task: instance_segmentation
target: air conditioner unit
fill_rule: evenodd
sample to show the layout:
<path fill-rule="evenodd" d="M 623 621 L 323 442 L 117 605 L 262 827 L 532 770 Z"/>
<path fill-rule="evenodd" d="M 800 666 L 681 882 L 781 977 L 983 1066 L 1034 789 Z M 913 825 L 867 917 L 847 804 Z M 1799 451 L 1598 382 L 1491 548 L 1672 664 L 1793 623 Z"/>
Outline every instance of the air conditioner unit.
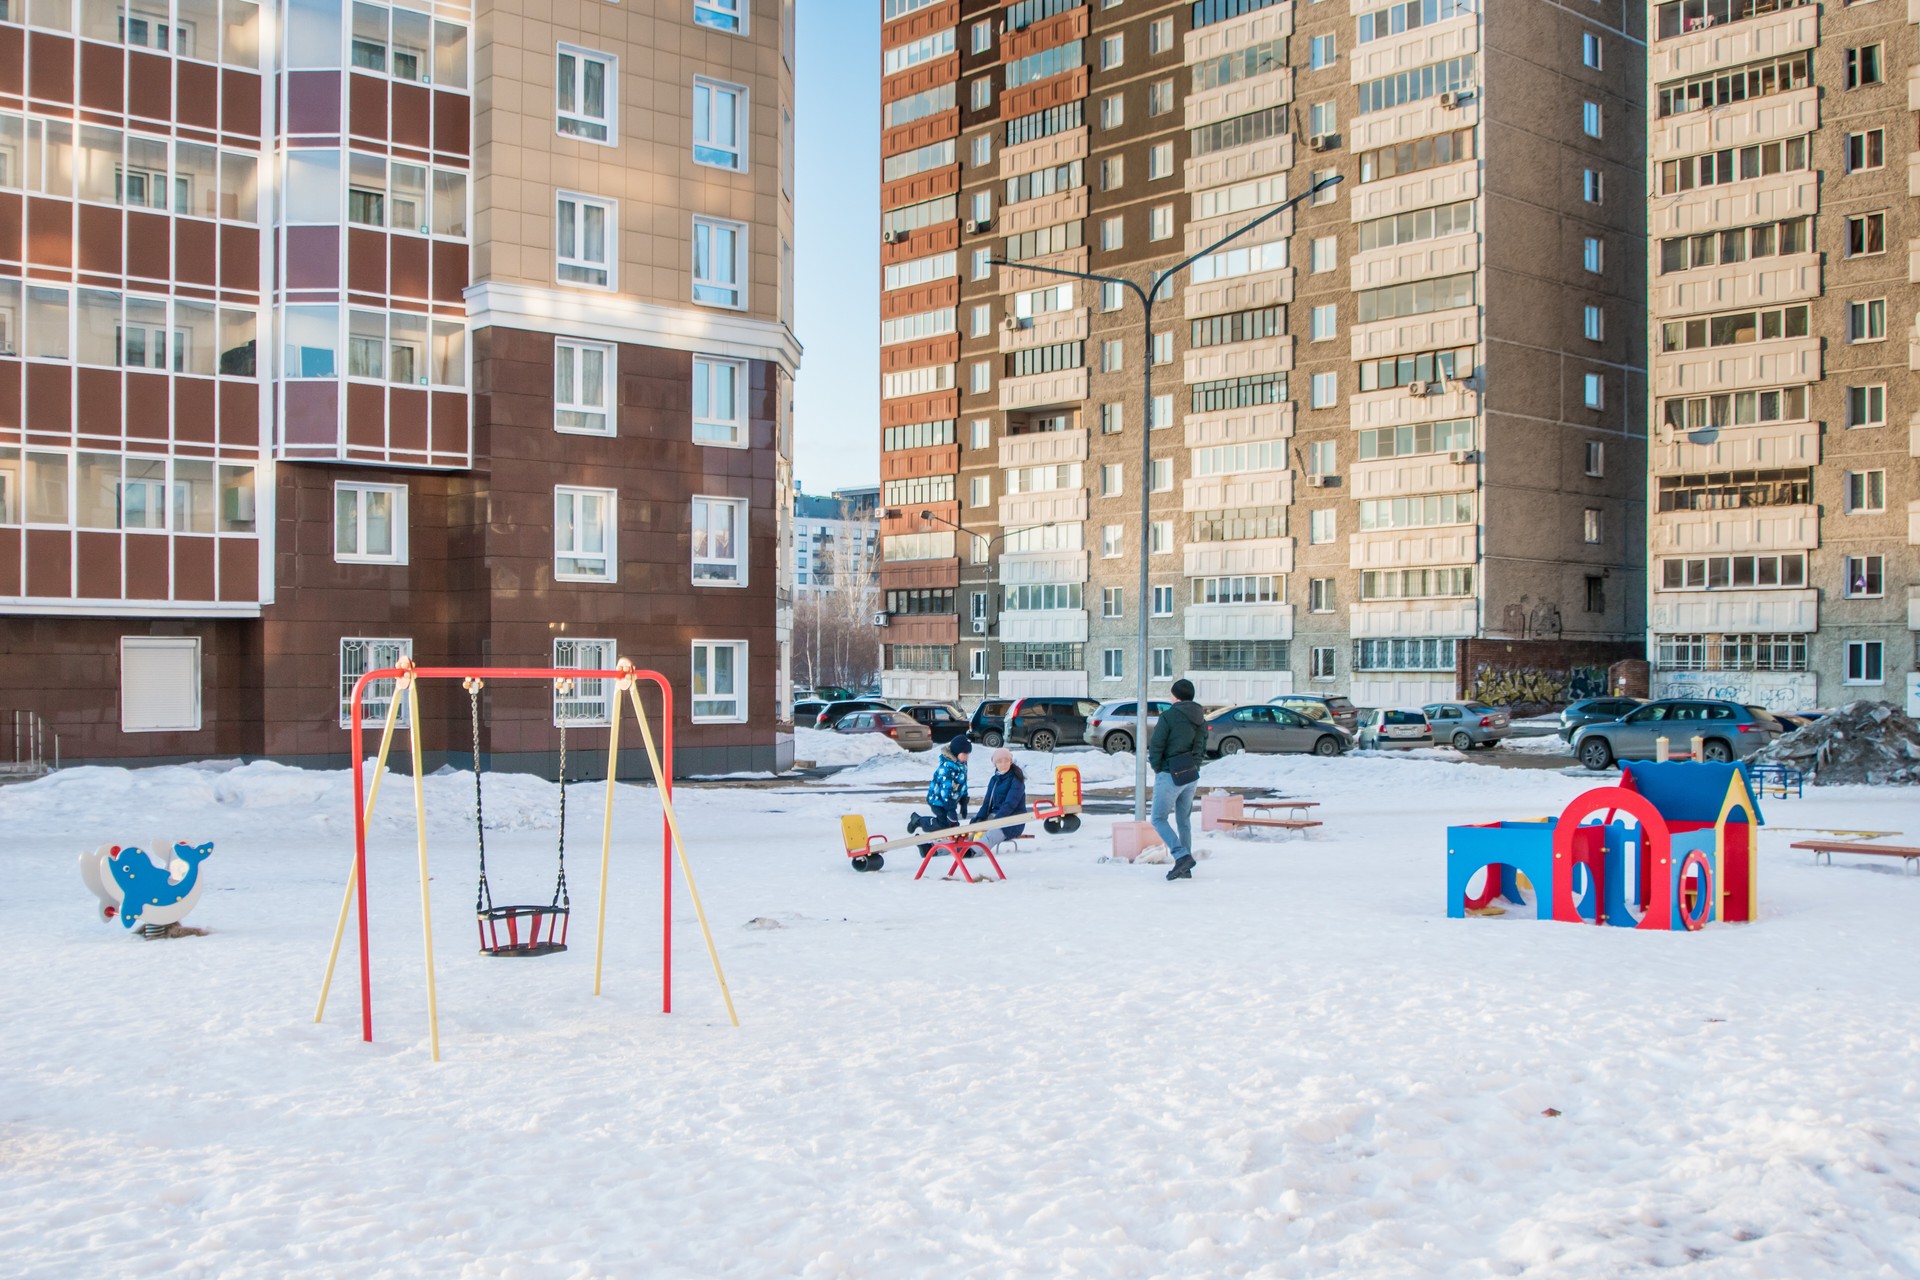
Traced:
<path fill-rule="evenodd" d="M 1029 328 L 1033 322 L 1030 318 L 1013 315 L 1008 315 L 1003 320 L 1001 324 L 1002 329 L 1009 332 L 1014 332 Z"/>
<path fill-rule="evenodd" d="M 871 622 L 874 627 L 884 627 L 889 626 L 890 614 L 884 611 L 877 611 L 872 614 Z"/>
<path fill-rule="evenodd" d="M 1428 382 L 1422 381 L 1411 381 L 1407 386 L 1408 394 L 1413 397 L 1424 397 L 1429 394 L 1430 386 Z"/>
<path fill-rule="evenodd" d="M 1322 474 L 1312 474 L 1307 477 L 1307 481 L 1310 487 L 1319 488 L 1332 487 L 1334 476 Z"/>
<path fill-rule="evenodd" d="M 967 219 L 964 225 L 965 231 L 970 234 L 976 234 L 988 231 L 991 227 L 991 219 Z"/>
<path fill-rule="evenodd" d="M 1333 149 L 1335 142 L 1333 135 L 1316 134 L 1308 137 L 1308 144 L 1311 151 L 1322 152 Z"/>
<path fill-rule="evenodd" d="M 1466 99 L 1467 95 L 1464 91 L 1444 91 L 1438 97 L 1438 105 L 1443 109 L 1455 109 Z"/>
<path fill-rule="evenodd" d="M 972 633 L 976 635 L 985 635 L 987 632 L 987 620 L 984 618 L 972 618 Z"/>
<path fill-rule="evenodd" d="M 1449 462 L 1458 465 L 1474 464 L 1479 458 L 1476 450 L 1454 450 L 1449 455 Z"/>
<path fill-rule="evenodd" d="M 885 230 L 882 235 L 882 240 L 883 244 L 894 244 L 904 239 L 904 233 L 893 230 Z"/>

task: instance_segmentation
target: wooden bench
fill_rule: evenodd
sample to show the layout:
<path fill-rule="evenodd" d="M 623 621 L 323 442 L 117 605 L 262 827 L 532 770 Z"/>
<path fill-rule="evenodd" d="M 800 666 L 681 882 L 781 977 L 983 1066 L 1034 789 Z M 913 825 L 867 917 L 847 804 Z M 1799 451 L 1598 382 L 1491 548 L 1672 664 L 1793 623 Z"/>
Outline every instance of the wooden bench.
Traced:
<path fill-rule="evenodd" d="M 1303 834 L 1307 829 L 1323 825 L 1320 821 L 1300 816 L 1319 802 L 1290 800 L 1246 801 L 1242 796 L 1214 791 L 1202 797 L 1202 831 L 1267 828 L 1289 830 Z M 1288 808 L 1295 815 L 1287 818 L 1248 816 L 1247 808 L 1266 809 Z"/>
<path fill-rule="evenodd" d="M 1839 853 L 1902 858 L 1908 867 L 1920 870 L 1920 847 L 1884 846 L 1856 842 L 1812 840 L 1792 843 L 1791 848 L 1813 851 L 1817 860 L 1824 855 L 1830 866 L 1833 853 Z"/>
<path fill-rule="evenodd" d="M 1277 799 L 1259 800 L 1242 799 L 1243 818 L 1251 818 L 1256 815 L 1264 815 L 1276 810 L 1287 810 L 1289 820 L 1304 821 L 1310 817 L 1308 810 L 1318 807 L 1320 802 L 1308 800 Z"/>

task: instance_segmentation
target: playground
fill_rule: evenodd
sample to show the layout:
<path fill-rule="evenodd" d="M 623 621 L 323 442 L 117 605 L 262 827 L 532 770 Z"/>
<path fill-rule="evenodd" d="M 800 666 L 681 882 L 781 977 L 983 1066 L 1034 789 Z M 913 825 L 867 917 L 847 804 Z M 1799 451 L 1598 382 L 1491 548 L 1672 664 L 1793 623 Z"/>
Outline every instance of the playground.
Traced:
<path fill-rule="evenodd" d="M 1105 860 L 1125 761 L 1020 753 L 1032 799 L 1049 795 L 1056 762 L 1088 762 L 1083 823 L 1000 853 L 1006 878 L 946 879 L 905 850 L 876 873 L 851 874 L 840 819 L 899 836 L 933 762 L 883 755 L 825 780 L 679 784 L 673 805 L 727 984 L 721 987 L 681 873 L 664 903 L 662 805 L 654 788 L 593 782 L 567 789 L 570 947 L 541 957 L 487 958 L 475 946 L 473 775 L 456 768 L 421 778 L 422 841 L 410 776 L 388 773 L 365 842 L 375 1038 L 364 1043 L 352 920 L 323 1022 L 312 1016 L 355 854 L 353 775 L 266 765 L 69 770 L 0 792 L 10 916 L 0 1006 L 8 1038 L 0 1106 L 0 1253 L 7 1275 L 1061 1276 L 1908 1276 L 1920 1274 L 1920 996 L 1911 964 L 1920 882 L 1896 859 L 1816 858 L 1790 846 L 1809 830 L 1920 830 L 1910 790 L 1833 787 L 1761 802 L 1755 918 L 1660 930 L 1558 924 L 1512 902 L 1503 916 L 1449 918 L 1448 830 L 1560 815 L 1606 777 L 1414 759 L 1242 757 L 1209 765 L 1201 780 L 1312 798 L 1320 825 L 1304 832 L 1206 832 L 1193 881 L 1169 886 L 1162 866 Z M 212 843 L 191 919 L 206 935 L 148 942 L 102 915 L 74 860 L 104 843 L 169 848 Z M 496 902 L 546 902 L 553 889 L 558 787 L 524 774 L 485 777 L 486 870 Z M 419 887 L 426 849 L 438 1019 L 430 1022 Z M 672 914 L 673 1013 L 662 1015 L 662 917 Z M 969 774 L 976 799 L 992 765 L 977 757 Z"/>

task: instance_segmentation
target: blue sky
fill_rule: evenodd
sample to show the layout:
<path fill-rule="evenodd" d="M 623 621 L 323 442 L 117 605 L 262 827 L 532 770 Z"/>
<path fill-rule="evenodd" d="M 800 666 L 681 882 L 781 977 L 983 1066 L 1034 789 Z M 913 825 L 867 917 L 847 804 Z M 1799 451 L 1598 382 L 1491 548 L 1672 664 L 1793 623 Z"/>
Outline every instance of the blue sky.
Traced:
<path fill-rule="evenodd" d="M 807 0 L 797 6 L 795 326 L 805 351 L 795 396 L 795 470 L 807 493 L 825 494 L 834 488 L 875 484 L 878 480 L 878 321 L 879 23 L 876 5 L 867 0 Z"/>

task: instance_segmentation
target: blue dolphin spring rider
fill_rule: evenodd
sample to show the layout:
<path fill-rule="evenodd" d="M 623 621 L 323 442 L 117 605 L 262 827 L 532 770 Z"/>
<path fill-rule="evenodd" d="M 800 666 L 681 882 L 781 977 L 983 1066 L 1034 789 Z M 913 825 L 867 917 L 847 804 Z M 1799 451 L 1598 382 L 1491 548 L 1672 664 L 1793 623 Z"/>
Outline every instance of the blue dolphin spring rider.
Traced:
<path fill-rule="evenodd" d="M 204 934 L 204 930 L 186 927 L 180 923 L 197 903 L 205 885 L 200 869 L 215 847 L 211 842 L 199 845 L 175 844 L 170 858 L 163 864 L 138 847 L 110 845 L 79 855 L 81 878 L 98 899 L 98 916 L 103 923 L 117 919 L 127 931 L 138 929 L 144 939 Z"/>

